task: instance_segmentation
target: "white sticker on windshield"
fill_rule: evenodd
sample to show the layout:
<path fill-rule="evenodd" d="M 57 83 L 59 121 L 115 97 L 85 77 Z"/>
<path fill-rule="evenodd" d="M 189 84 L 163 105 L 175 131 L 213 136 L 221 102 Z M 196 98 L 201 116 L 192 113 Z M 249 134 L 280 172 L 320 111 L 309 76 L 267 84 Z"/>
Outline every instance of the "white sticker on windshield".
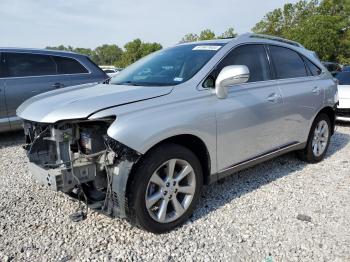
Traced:
<path fill-rule="evenodd" d="M 222 46 L 210 45 L 200 45 L 195 47 L 191 50 L 199 50 L 212 51 L 216 51 L 220 49 L 221 47 Z"/>
<path fill-rule="evenodd" d="M 183 81 L 183 78 L 179 77 L 175 77 L 174 80 L 175 82 L 179 82 Z"/>

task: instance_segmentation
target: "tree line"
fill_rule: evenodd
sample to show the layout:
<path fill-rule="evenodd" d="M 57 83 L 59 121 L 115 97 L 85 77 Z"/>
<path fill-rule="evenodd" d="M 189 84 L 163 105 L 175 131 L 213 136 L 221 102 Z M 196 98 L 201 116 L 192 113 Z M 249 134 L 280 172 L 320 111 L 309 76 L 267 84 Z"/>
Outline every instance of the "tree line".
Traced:
<path fill-rule="evenodd" d="M 266 14 L 252 29 L 255 33 L 266 34 L 285 38 L 299 42 L 308 49 L 315 51 L 321 60 L 336 61 L 345 64 L 350 64 L 350 0 L 301 0 L 294 4 L 289 3 Z M 73 51 L 87 55 L 96 63 L 100 65 L 114 65 L 118 67 L 125 67 L 146 55 L 158 50 L 162 49 L 162 45 L 158 43 L 150 43 L 142 42 L 139 38 L 125 44 L 123 49 L 116 45 L 109 45 L 105 44 L 94 49 L 86 48 L 74 48 L 70 46 L 46 47 L 50 49 Z M 206 29 L 198 33 L 187 33 L 179 42 L 181 43 L 222 38 L 232 38 L 237 35 L 233 27 L 229 27 L 224 33 L 216 35 L 214 31 Z"/>
<path fill-rule="evenodd" d="M 135 62 L 141 58 L 149 54 L 158 50 L 162 49 L 162 45 L 156 42 L 152 43 L 143 42 L 139 39 L 134 39 L 136 40 L 131 41 L 124 45 L 124 50 L 117 45 L 113 44 L 105 44 L 94 49 L 86 48 L 75 48 L 71 46 L 66 46 L 62 45 L 55 47 L 45 47 L 48 49 L 56 50 L 71 51 L 89 56 L 96 64 L 101 65 L 112 65 L 123 68 Z"/>
<path fill-rule="evenodd" d="M 135 62 L 141 58 L 151 53 L 163 48 L 161 44 L 155 42 L 151 43 L 143 42 L 139 39 L 136 39 L 125 44 L 123 49 L 117 45 L 113 44 L 105 44 L 94 49 L 88 48 L 84 48 L 60 45 L 55 47 L 51 46 L 46 47 L 46 49 L 66 51 L 70 51 L 86 55 L 90 57 L 96 64 L 101 65 L 112 65 L 123 68 Z M 207 40 L 217 38 L 225 38 L 234 37 L 238 34 L 235 33 L 233 28 L 229 28 L 229 29 L 217 37 L 214 32 L 208 29 L 201 31 L 198 35 L 191 33 L 184 36 L 180 41 L 180 43 L 198 41 L 203 40 Z"/>
<path fill-rule="evenodd" d="M 321 0 L 323 1 L 313 0 L 309 1 L 303 0 L 293 4 L 285 4 L 283 8 L 279 8 L 267 13 L 263 19 L 252 29 L 253 32 L 278 36 L 297 41 L 303 45 L 308 49 L 315 51 L 322 60 L 337 61 L 344 64 L 350 64 L 350 0 Z"/>

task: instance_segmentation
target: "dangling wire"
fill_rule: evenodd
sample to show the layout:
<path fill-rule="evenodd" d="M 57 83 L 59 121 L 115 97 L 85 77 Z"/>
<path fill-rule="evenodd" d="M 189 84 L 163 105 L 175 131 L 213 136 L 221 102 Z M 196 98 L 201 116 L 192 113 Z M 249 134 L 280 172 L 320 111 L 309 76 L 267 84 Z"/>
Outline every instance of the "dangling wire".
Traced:
<path fill-rule="evenodd" d="M 106 172 L 107 182 L 106 196 L 102 207 L 102 210 L 108 210 L 108 213 L 110 213 L 108 202 L 111 198 L 112 200 L 112 176 L 109 171 L 109 169 L 107 163 L 107 153 L 108 155 L 107 151 L 104 156 L 104 167 Z"/>

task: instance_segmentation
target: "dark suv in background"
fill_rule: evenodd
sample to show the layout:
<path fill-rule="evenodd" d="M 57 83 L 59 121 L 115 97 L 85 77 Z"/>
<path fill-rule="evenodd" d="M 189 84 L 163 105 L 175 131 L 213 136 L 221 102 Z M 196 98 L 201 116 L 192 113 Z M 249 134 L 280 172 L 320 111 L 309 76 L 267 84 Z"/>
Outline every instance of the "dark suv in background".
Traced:
<path fill-rule="evenodd" d="M 70 52 L 55 51 L 51 50 L 8 48 L 0 48 L 0 132 L 21 129 L 21 122 L 16 115 L 16 109 L 25 100 L 40 93 L 75 85 L 100 82 L 105 80 L 109 77 L 95 64 L 86 56 Z"/>
<path fill-rule="evenodd" d="M 322 63 L 333 76 L 334 76 L 338 73 L 342 71 L 342 68 L 340 64 L 333 62 L 322 62 Z"/>

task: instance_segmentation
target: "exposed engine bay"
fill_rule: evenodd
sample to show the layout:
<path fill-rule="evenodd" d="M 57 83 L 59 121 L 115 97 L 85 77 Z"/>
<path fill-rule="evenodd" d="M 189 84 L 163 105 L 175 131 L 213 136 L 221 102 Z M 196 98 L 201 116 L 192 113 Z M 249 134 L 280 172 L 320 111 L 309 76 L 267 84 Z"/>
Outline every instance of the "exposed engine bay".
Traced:
<path fill-rule="evenodd" d="M 141 156 L 139 153 L 117 141 L 107 135 L 107 130 L 109 126 L 116 118 L 107 118 L 93 121 L 85 121 L 81 120 L 48 124 L 25 121 L 24 126 L 26 140 L 26 144 L 25 148 L 29 159 L 29 170 L 36 180 L 41 184 L 47 186 L 53 190 L 64 192 L 77 199 L 85 202 L 93 209 L 112 216 L 126 217 L 127 204 L 125 198 L 127 180 L 132 167 Z"/>

